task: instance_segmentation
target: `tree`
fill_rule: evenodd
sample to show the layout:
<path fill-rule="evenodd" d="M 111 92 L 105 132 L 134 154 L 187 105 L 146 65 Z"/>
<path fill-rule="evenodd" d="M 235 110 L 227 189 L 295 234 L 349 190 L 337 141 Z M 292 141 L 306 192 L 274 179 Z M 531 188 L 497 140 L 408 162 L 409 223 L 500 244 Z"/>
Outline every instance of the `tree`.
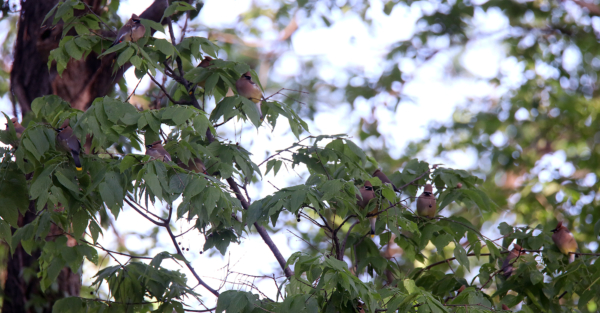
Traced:
<path fill-rule="evenodd" d="M 514 190 L 495 190 L 491 178 L 485 181 L 464 170 L 441 167 L 408 156 L 390 164 L 401 164 L 402 169 L 389 175 L 393 187 L 370 175 L 379 165 L 378 160 L 389 160 L 383 151 L 365 152 L 345 135 L 306 135 L 307 125 L 296 112 L 293 100 L 278 102 L 269 97 L 262 102 L 262 119 L 255 103 L 237 94 L 236 81 L 246 72 L 260 82 L 247 64 L 218 58 L 219 47 L 206 38 L 190 36 L 175 38 L 172 19 L 192 17 L 201 8 L 182 1 L 157 1 L 140 16 L 147 32 L 143 39 L 110 46 L 113 32 L 108 25 L 119 3 L 69 1 L 49 3 L 23 2 L 11 79 L 12 89 L 24 116 L 25 131 L 19 137 L 10 122 L 0 139 L 13 148 L 3 150 L 0 234 L 11 250 L 7 281 L 41 290 L 34 295 L 47 297 L 36 305 L 45 310 L 68 311 L 195 311 L 188 304 L 209 294 L 217 298 L 216 306 L 198 310 L 235 312 L 476 311 L 492 311 L 522 303 L 522 310 L 560 311 L 574 309 L 594 311 L 597 307 L 599 265 L 594 256 L 583 253 L 570 265 L 552 242 L 549 231 L 557 226 L 547 215 L 539 226 L 514 227 L 501 223 L 501 239 L 486 238 L 481 231 L 483 222 L 507 206 L 504 198 Z M 184 255 L 173 226 L 176 220 L 193 221 L 193 231 L 206 236 L 204 249 L 225 254 L 231 243 L 244 242 L 243 234 L 256 231 L 277 260 L 285 278 L 276 282 L 280 291 L 273 299 L 259 291 L 219 290 L 207 283 Z M 447 35 L 451 46 L 468 43 L 467 23 L 477 9 L 502 8 L 515 24 L 525 19 L 526 9 L 549 20 L 549 7 L 507 2 L 476 4 L 458 2 L 438 6 L 421 20 L 428 26 L 390 52 L 389 59 L 399 54 L 425 63 L 438 52 L 420 48 L 423 42 Z M 133 210 L 169 236 L 172 249 L 155 255 L 133 255 L 104 248 L 97 239 L 108 227 L 110 214 L 117 220 L 124 210 Z M 219 128 L 238 119 L 255 127 L 259 132 L 287 124 L 298 140 L 259 163 L 242 146 L 217 136 Z M 449 139 L 441 151 L 472 145 L 499 159 L 531 140 L 540 148 L 539 137 L 524 137 L 521 142 L 495 150 L 482 135 L 520 124 L 516 117 L 499 120 L 487 111 L 472 121 L 435 129 L 441 135 L 466 128 L 479 130 L 460 143 Z M 128 262 L 99 269 L 93 287 L 99 293 L 79 296 L 79 291 L 63 283 L 57 296 L 47 292 L 60 274 L 76 278 L 85 259 L 99 265 L 99 252 L 113 259 L 118 254 L 130 257 Z M 313 250 L 298 251 L 285 260 L 266 227 L 282 228 L 290 216 L 319 227 L 319 233 L 302 234 Z M 269 172 L 281 175 L 281 166 L 305 166 L 309 173 L 302 184 L 285 187 L 262 199 L 250 201 L 247 188 Z M 141 110 L 130 104 L 126 91 L 109 95 L 113 83 L 132 65 L 138 78 L 148 75 L 156 85 L 159 93 L 148 93 L 153 105 Z M 430 219 L 415 215 L 411 206 L 422 184 L 434 183 L 439 211 L 449 206 L 454 214 Z M 348 101 L 393 91 L 394 82 L 405 81 L 395 65 L 373 85 L 345 88 Z M 77 171 L 69 153 L 61 152 L 55 135 L 66 120 L 87 152 L 82 154 L 83 171 Z M 5 287 L 4 311 L 24 311 L 34 303 L 33 291 L 10 294 L 18 289 Z M 143 147 L 161 139 L 174 161 L 161 160 L 142 154 Z M 542 147 L 526 162 L 508 165 L 505 172 L 524 173 L 550 148 Z M 356 195 L 367 180 L 374 186 L 374 199 L 364 208 L 358 207 Z M 534 222 L 531 199 L 520 198 L 518 214 L 528 225 Z M 40 280 L 25 280 L 15 258 L 28 258 Z M 508 95 L 510 101 L 531 100 L 540 82 Z M 170 259 L 188 268 L 193 278 L 161 266 Z M 525 250 L 508 260 L 510 244 L 516 240 Z M 377 218 L 375 230 L 380 244 L 370 238 L 369 218 Z M 191 65 L 208 55 L 216 59 L 206 68 Z M 473 264 L 479 265 L 479 274 L 470 281 L 465 279 Z M 189 161 L 203 160 L 205 171 L 194 171 Z M 299 9 L 320 13 L 313 4 L 300 2 Z M 590 132 L 585 122 L 572 135 Z M 169 40 L 152 37 L 154 30 L 164 33 Z M 545 135 L 562 123 L 548 123 Z M 390 1 L 383 10 L 389 14 L 396 4 Z M 289 5 L 281 5 L 280 12 L 291 11 Z M 362 131 L 361 138 L 378 135 Z M 314 81 L 306 84 L 313 95 Z M 400 263 L 397 258 L 398 245 L 402 249 Z M 368 5 L 356 8 L 364 14 Z M 592 160 L 586 169 L 596 168 Z M 540 58 L 533 53 L 528 60 Z M 162 84 L 155 76 L 164 76 Z M 556 130 L 558 136 L 569 136 Z"/>

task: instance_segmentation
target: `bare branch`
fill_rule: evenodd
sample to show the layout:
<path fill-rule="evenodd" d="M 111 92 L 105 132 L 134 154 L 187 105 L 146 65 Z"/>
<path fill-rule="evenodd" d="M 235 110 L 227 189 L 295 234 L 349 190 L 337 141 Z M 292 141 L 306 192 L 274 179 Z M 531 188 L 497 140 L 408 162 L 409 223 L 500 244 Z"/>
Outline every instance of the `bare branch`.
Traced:
<path fill-rule="evenodd" d="M 286 265 L 286 261 L 281 253 L 270 237 L 265 228 L 256 222 L 255 221 L 254 225 L 257 231 L 265 243 L 270 249 L 274 255 L 284 272 L 287 278 L 293 276 L 293 273 L 290 268 Z M 235 182 L 231 176 L 227 181 L 231 189 L 235 193 L 236 197 L 241 203 L 244 209 L 247 211 L 250 205 L 243 196 L 236 182 Z"/>

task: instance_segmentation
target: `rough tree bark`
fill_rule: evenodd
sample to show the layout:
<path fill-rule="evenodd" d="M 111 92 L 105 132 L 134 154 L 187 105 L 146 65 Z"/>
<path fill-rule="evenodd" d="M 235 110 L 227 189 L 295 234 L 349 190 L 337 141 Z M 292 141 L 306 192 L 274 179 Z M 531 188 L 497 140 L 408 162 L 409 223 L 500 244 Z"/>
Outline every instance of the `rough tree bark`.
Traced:
<path fill-rule="evenodd" d="M 54 65 L 49 71 L 47 64 L 50 51 L 58 46 L 63 28 L 62 22 L 51 27 L 51 17 L 44 28 L 41 24 L 47 12 L 57 4 L 59 0 L 29 1 L 21 0 L 21 10 L 14 53 L 14 60 L 11 72 L 11 89 L 24 115 L 31 110 L 31 102 L 38 97 L 54 94 L 71 103 L 72 107 L 85 111 L 95 98 L 105 96 L 122 77 L 124 72 L 132 65 L 126 64 L 116 74 L 112 73 L 113 60 L 117 57 L 114 53 L 99 60 L 96 53 L 90 53 L 87 58 L 79 60 L 71 60 L 63 74 L 59 76 Z M 29 256 L 20 245 L 8 260 L 4 299 L 2 305 L 2 312 L 51 312 L 54 301 L 66 296 L 78 296 L 81 285 L 80 273 L 74 273 L 68 268 L 64 268 L 58 278 L 56 290 L 48 291 L 44 294 L 40 290 L 39 281 L 36 275 L 37 262 L 40 252 L 36 250 Z M 159 22 L 169 3 L 169 0 L 155 0 L 149 8 L 142 13 L 139 17 Z M 35 220 L 35 204 L 31 201 L 28 213 L 20 217 L 20 227 Z M 98 15 L 105 0 L 84 0 Z"/>

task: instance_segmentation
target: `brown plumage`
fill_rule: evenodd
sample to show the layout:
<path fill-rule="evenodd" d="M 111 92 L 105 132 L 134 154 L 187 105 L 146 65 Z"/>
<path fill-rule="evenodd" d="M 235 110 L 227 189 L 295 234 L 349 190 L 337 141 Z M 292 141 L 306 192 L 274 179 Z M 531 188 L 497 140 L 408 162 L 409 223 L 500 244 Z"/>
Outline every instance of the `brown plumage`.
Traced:
<path fill-rule="evenodd" d="M 509 311 L 510 311 L 509 307 L 505 304 L 502 304 L 502 310 Z"/>
<path fill-rule="evenodd" d="M 192 171 L 196 173 L 202 173 L 207 174 L 205 165 L 204 164 L 201 159 L 197 158 L 193 158 L 188 161 L 187 165 L 185 164 L 180 160 L 177 164 L 179 166 L 189 171 Z"/>
<path fill-rule="evenodd" d="M 398 188 L 394 185 L 388 177 L 379 169 L 377 169 L 373 174 L 372 176 L 375 177 L 379 178 L 382 182 L 384 184 L 388 184 L 392 186 L 394 190 L 394 191 L 399 192 Z"/>
<path fill-rule="evenodd" d="M 141 23 L 140 18 L 135 14 L 133 14 L 129 21 L 118 31 L 115 40 L 111 46 L 111 47 L 125 41 L 131 41 L 135 42 L 144 36 L 146 29 Z"/>
<path fill-rule="evenodd" d="M 261 108 L 261 102 L 263 98 L 262 92 L 260 88 L 252 79 L 250 72 L 245 72 L 236 82 L 236 88 L 239 95 L 247 98 L 255 103 L 258 109 L 261 120 L 263 119 Z"/>
<path fill-rule="evenodd" d="M 209 56 L 205 56 L 204 58 L 197 67 L 207 68 L 214 59 Z M 204 89 L 205 85 L 206 81 L 204 80 L 199 82 L 196 84 Z"/>
<path fill-rule="evenodd" d="M 423 193 L 418 197 L 417 202 L 417 213 L 419 216 L 423 216 L 431 218 L 435 217 L 437 207 L 435 198 L 432 192 L 432 184 L 425 184 Z"/>
<path fill-rule="evenodd" d="M 572 263 L 575 259 L 575 254 L 570 254 L 577 251 L 578 247 L 577 243 L 574 237 L 567 227 L 563 226 L 562 222 L 559 222 L 554 230 L 551 231 L 553 232 L 552 239 L 555 244 L 562 253 L 568 255 L 569 259 L 569 263 Z"/>
<path fill-rule="evenodd" d="M 56 129 L 57 133 L 56 138 L 59 144 L 59 148 L 67 152 L 70 152 L 74 160 L 75 165 L 77 171 L 82 171 L 82 167 L 80 159 L 81 146 L 79 141 L 73 133 L 72 129 L 69 125 L 69 121 L 68 119 L 63 122 L 60 128 Z"/>
<path fill-rule="evenodd" d="M 509 278 L 512 275 L 513 271 L 513 265 L 510 263 L 513 263 L 516 258 L 525 253 L 526 252 L 521 252 L 522 248 L 519 244 L 514 244 L 513 249 L 509 252 L 508 256 L 504 259 L 502 267 L 503 274 L 505 278 Z"/>
<path fill-rule="evenodd" d="M 467 288 L 465 287 L 467 286 L 463 285 L 458 289 L 457 294 L 458 295 Z"/>
<path fill-rule="evenodd" d="M 171 156 L 164 148 L 161 140 L 160 140 L 148 145 L 146 145 L 146 152 L 145 154 L 150 156 L 155 159 L 157 159 L 164 162 L 166 161 L 170 161 L 172 160 Z"/>
<path fill-rule="evenodd" d="M 13 118 L 15 117 L 11 118 L 10 122 L 12 122 L 18 139 L 19 138 L 20 138 L 25 129 L 18 121 L 17 118 Z M 9 130 L 9 127 L 8 123 L 5 123 L 6 127 L 6 130 Z"/>
<path fill-rule="evenodd" d="M 356 194 L 357 200 L 357 205 L 362 209 L 366 208 L 371 200 L 375 198 L 375 193 L 373 189 L 372 184 L 368 181 L 364 182 L 364 186 L 359 189 L 360 195 Z M 370 216 L 369 219 L 371 227 L 371 234 L 374 235 L 375 233 L 375 227 L 377 216 Z M 370 214 L 377 214 L 378 210 L 378 206 L 376 206 L 374 210 L 368 213 Z"/>

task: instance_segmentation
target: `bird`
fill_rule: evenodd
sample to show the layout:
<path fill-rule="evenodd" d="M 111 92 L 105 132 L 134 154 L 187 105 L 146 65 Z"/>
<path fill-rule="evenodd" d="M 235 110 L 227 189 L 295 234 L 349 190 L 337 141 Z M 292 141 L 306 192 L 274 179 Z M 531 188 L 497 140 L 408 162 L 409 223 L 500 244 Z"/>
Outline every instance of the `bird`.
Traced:
<path fill-rule="evenodd" d="M 515 243 L 512 250 L 509 252 L 508 256 L 504 259 L 502 267 L 502 271 L 504 272 L 504 276 L 505 278 L 509 278 L 512 274 L 513 270 L 513 266 L 512 264 L 516 258 L 525 253 L 526 252 L 522 252 L 522 247 L 519 245 Z"/>
<path fill-rule="evenodd" d="M 10 121 L 11 122 L 13 123 L 13 127 L 14 127 L 17 139 L 20 139 L 25 129 L 18 121 L 17 118 L 11 118 Z M 15 147 L 19 144 L 19 140 L 17 140 L 15 141 L 10 143 L 11 145 Z M 6 131 L 9 131 L 9 126 L 8 122 L 4 124 L 6 125 Z"/>
<path fill-rule="evenodd" d="M 172 160 L 171 156 L 164 148 L 161 140 L 159 140 L 149 145 L 146 145 L 146 153 L 144 154 L 151 156 L 151 158 L 157 159 L 164 162 L 166 161 L 170 161 Z"/>
<path fill-rule="evenodd" d="M 133 14 L 129 21 L 124 25 L 119 30 L 116 37 L 114 42 L 112 43 L 111 47 L 125 41 L 131 41 L 135 42 L 144 36 L 146 29 L 141 23 L 139 16 L 135 14 Z"/>
<path fill-rule="evenodd" d="M 372 184 L 368 181 L 364 182 L 364 186 L 359 189 L 360 195 L 356 194 L 357 200 L 357 205 L 362 209 L 366 208 L 371 200 L 375 198 L 375 193 Z M 377 215 L 369 217 L 371 228 L 371 235 L 373 236 L 375 234 L 375 230 Z M 375 209 L 368 213 L 370 214 L 378 214 L 378 206 L 376 205 Z"/>
<path fill-rule="evenodd" d="M 432 193 L 432 184 L 425 184 L 423 193 L 418 197 L 417 202 L 417 215 L 422 216 L 433 218 L 435 215 L 437 207 L 436 204 L 436 200 Z"/>
<path fill-rule="evenodd" d="M 25 129 L 18 121 L 17 118 L 12 117 L 10 120 L 13 124 L 17 137 L 18 138 L 20 138 Z M 6 130 L 9 130 L 9 127 L 8 123 L 5 123 L 6 127 Z"/>
<path fill-rule="evenodd" d="M 60 128 L 56 129 L 57 133 L 56 137 L 59 143 L 59 147 L 63 150 L 70 152 L 74 160 L 75 165 L 77 171 L 82 171 L 82 167 L 80 159 L 81 146 L 79 141 L 73 133 L 72 129 L 69 125 L 69 118 L 63 122 Z"/>
<path fill-rule="evenodd" d="M 557 226 L 553 231 L 552 239 L 560 251 L 564 254 L 568 255 L 569 259 L 569 263 L 574 262 L 575 258 L 575 254 L 573 254 L 578 248 L 577 242 L 572 234 L 567 227 L 563 226 L 563 222 L 558 222 Z"/>
<path fill-rule="evenodd" d="M 202 173 L 207 174 L 205 165 L 204 164 L 201 159 L 197 158 L 193 158 L 188 161 L 187 165 L 180 160 L 177 164 L 180 167 L 185 169 L 189 171 L 192 171 L 196 173 Z"/>
<path fill-rule="evenodd" d="M 400 191 L 391 181 L 380 169 L 377 169 L 373 174 L 372 176 L 375 177 L 379 178 L 383 184 L 390 184 L 396 192 L 400 192 Z"/>
<path fill-rule="evenodd" d="M 247 98 L 255 103 L 259 112 L 261 121 L 263 117 L 260 104 L 263 99 L 262 91 L 258 85 L 253 81 L 250 72 L 245 72 L 236 82 L 236 87 L 238 94 L 242 96 Z"/>
<path fill-rule="evenodd" d="M 502 304 L 502 310 L 509 311 L 510 311 L 510 309 L 506 304 Z"/>
<path fill-rule="evenodd" d="M 206 68 L 209 66 L 210 66 L 211 61 L 215 60 L 209 56 L 205 56 L 204 58 L 197 67 Z M 197 85 L 203 88 L 205 87 L 205 80 L 198 82 Z"/>

